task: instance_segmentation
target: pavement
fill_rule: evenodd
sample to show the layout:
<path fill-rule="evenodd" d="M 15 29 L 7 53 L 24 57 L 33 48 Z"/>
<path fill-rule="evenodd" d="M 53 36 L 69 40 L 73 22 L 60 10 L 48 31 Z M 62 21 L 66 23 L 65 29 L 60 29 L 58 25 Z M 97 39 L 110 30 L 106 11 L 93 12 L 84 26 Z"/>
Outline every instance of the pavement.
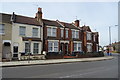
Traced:
<path fill-rule="evenodd" d="M 101 57 L 87 58 L 83 58 L 69 59 L 56 59 L 42 60 L 38 60 L 24 61 L 16 61 L 6 62 L 2 62 L 2 65 L 1 63 L 0 67 L 10 67 L 23 66 L 37 65 L 42 65 L 51 64 L 55 64 L 66 63 L 79 62 L 85 62 L 98 61 L 105 60 L 109 60 L 115 58 L 112 56 L 104 56 L 106 57 Z"/>

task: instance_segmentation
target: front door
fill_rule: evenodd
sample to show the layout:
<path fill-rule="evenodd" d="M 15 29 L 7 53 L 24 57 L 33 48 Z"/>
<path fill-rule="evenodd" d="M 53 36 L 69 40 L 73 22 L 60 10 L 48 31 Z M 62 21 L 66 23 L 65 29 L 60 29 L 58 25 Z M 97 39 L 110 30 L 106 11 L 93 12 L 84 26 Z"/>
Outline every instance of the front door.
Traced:
<path fill-rule="evenodd" d="M 11 52 L 10 43 L 4 43 L 3 46 L 3 51 L 2 58 L 9 59 L 11 58 Z"/>
<path fill-rule="evenodd" d="M 65 52 L 64 49 L 64 43 L 61 43 L 60 46 L 60 50 L 63 54 Z"/>
<path fill-rule="evenodd" d="M 18 59 L 18 46 L 19 44 L 18 43 L 14 43 L 13 50 L 13 57 L 14 59 Z"/>
<path fill-rule="evenodd" d="M 65 45 L 65 54 L 69 55 L 68 54 L 68 43 L 63 44 Z"/>

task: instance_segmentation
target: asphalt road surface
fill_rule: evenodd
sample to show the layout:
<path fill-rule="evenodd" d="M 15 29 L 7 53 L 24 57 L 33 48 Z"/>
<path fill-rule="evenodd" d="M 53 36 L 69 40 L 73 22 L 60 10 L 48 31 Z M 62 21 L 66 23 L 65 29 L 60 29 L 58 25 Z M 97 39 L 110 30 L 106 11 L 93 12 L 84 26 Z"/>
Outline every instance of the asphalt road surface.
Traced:
<path fill-rule="evenodd" d="M 90 62 L 82 62 L 68 63 L 58 64 L 42 65 L 27 66 L 13 67 L 7 67 L 2 69 L 3 71 L 2 70 L 3 76 L 2 74 L 3 78 L 118 78 L 118 55 L 112 55 L 116 57 L 115 58 L 111 60 L 98 61 Z"/>

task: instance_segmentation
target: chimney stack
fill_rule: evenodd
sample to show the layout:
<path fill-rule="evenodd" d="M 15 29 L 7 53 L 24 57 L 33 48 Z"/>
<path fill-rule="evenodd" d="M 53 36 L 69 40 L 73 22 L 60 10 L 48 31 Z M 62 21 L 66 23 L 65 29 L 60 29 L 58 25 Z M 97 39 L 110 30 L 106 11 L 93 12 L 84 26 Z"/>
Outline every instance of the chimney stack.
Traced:
<path fill-rule="evenodd" d="M 79 20 L 75 20 L 75 26 L 79 27 Z"/>
<path fill-rule="evenodd" d="M 34 18 L 37 18 L 37 21 L 41 22 L 42 18 L 42 8 L 39 7 L 38 10 L 37 14 L 36 12 L 36 17 Z"/>

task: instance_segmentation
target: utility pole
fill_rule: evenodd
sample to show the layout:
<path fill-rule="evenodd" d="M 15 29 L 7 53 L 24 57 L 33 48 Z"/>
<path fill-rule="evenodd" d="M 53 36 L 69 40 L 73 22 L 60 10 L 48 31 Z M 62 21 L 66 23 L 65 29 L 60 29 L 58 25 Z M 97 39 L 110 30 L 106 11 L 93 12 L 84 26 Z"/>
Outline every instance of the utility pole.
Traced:
<path fill-rule="evenodd" d="M 109 53 L 110 55 L 111 45 L 111 26 L 109 26 Z"/>
<path fill-rule="evenodd" d="M 111 27 L 109 25 L 109 45 L 111 45 Z"/>

